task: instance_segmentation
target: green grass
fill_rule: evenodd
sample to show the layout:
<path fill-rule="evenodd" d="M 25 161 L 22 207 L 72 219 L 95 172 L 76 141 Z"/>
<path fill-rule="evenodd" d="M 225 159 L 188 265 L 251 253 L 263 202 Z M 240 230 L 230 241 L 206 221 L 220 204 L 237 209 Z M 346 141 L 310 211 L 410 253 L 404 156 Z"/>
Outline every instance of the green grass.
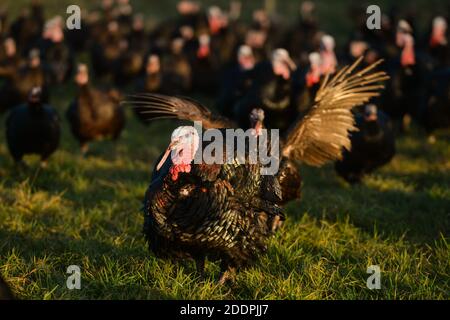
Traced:
<path fill-rule="evenodd" d="M 399 140 L 399 152 L 391 164 L 365 179 L 363 185 L 350 187 L 336 177 L 331 166 L 319 169 L 302 168 L 305 182 L 302 200 L 288 204 L 288 218 L 283 228 L 270 242 L 269 250 L 253 268 L 240 272 L 235 286 L 221 287 L 217 285 L 219 270 L 214 261 L 207 264 L 208 280 L 198 281 L 193 262 L 175 263 L 158 259 L 148 252 L 141 233 L 143 219 L 139 210 L 150 176 L 152 164 L 166 144 L 171 130 L 176 124 L 168 122 L 142 126 L 129 112 L 127 126 L 122 138 L 116 145 L 108 141 L 93 143 L 91 156 L 82 158 L 64 120 L 62 146 L 52 158 L 46 171 L 38 168 L 38 158 L 32 156 L 26 159 L 31 167 L 28 172 L 17 171 L 7 152 L 3 135 L 0 139 L 0 271 L 21 299 L 158 299 L 162 298 L 207 299 L 415 299 L 424 298 L 449 299 L 450 252 L 449 248 L 450 212 L 450 145 L 448 133 L 442 134 L 435 145 L 428 145 L 425 137 L 417 130 Z M 366 289 L 366 267 L 373 264 L 380 265 L 382 272 L 382 290 Z M 71 264 L 80 265 L 82 273 L 82 290 L 66 289 L 66 268 Z M 65 87 L 54 95 L 54 104 L 63 114 L 71 88 Z"/>
<path fill-rule="evenodd" d="M 318 169 L 303 167 L 304 185 L 302 200 L 290 203 L 287 208 L 287 220 L 283 228 L 270 242 L 268 253 L 253 267 L 239 273 L 235 285 L 222 287 L 217 284 L 219 269 L 215 262 L 207 262 L 207 280 L 198 280 L 193 262 L 175 263 L 155 258 L 148 250 L 141 234 L 143 219 L 140 209 L 143 196 L 149 182 L 153 162 L 168 142 L 169 134 L 176 124 L 169 122 L 154 123 L 147 127 L 140 125 L 129 111 L 128 122 L 121 140 L 116 144 L 106 141 L 93 144 L 91 156 L 82 158 L 63 118 L 62 146 L 50 160 L 48 169 L 38 169 L 38 157 L 26 158 L 31 168 L 26 172 L 18 172 L 9 156 L 4 141 L 4 115 L 0 121 L 0 274 L 5 277 L 20 299 L 335 299 L 450 299 L 450 247 L 450 133 L 442 133 L 434 145 L 428 144 L 423 133 L 418 128 L 398 140 L 398 153 L 392 163 L 368 177 L 359 186 L 351 187 L 336 177 L 331 165 Z M 52 100 L 62 116 L 74 92 L 73 85 L 54 88 Z M 66 268 L 73 264 L 81 266 L 82 290 L 66 289 Z M 369 290 L 366 286 L 368 265 L 380 265 L 381 273 L 381 290 Z"/>

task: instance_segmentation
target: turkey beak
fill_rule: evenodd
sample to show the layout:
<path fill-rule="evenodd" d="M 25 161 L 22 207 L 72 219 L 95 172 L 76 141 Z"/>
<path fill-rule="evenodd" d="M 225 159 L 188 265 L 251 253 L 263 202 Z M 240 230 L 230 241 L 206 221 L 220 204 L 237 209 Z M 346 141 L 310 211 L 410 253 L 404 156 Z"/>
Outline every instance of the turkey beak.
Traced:
<path fill-rule="evenodd" d="M 180 143 L 180 139 L 176 139 L 171 142 L 167 148 L 163 156 L 160 161 L 157 165 L 156 169 L 158 172 L 167 159 L 172 150 L 176 149 Z"/>

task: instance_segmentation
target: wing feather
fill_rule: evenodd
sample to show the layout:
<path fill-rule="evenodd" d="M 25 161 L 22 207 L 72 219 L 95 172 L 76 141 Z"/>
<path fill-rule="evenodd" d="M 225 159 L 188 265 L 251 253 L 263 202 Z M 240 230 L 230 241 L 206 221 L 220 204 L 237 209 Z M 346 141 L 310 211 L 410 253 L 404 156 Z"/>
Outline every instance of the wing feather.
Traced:
<path fill-rule="evenodd" d="M 351 109 L 367 102 L 372 98 L 379 95 L 379 91 L 385 87 L 381 83 L 389 78 L 383 71 L 372 72 L 382 61 L 382 59 L 357 72 L 354 72 L 363 58 L 359 58 L 353 65 L 344 67 L 331 78 L 328 74 L 324 79 L 316 95 L 315 104 L 304 118 L 297 122 L 288 135 L 282 154 L 291 159 L 301 161 L 313 166 L 320 166 L 329 161 L 341 159 L 343 148 L 350 151 L 351 143 L 348 133 L 357 130 L 354 117 Z"/>
<path fill-rule="evenodd" d="M 122 102 L 132 105 L 137 108 L 139 112 L 146 120 L 167 119 L 169 118 L 192 121 L 201 121 L 203 127 L 207 129 L 214 128 L 231 128 L 236 126 L 230 119 L 215 115 L 206 107 L 200 103 L 192 99 L 185 97 L 175 97 L 152 93 L 144 93 L 142 94 L 130 95 L 130 100 Z"/>

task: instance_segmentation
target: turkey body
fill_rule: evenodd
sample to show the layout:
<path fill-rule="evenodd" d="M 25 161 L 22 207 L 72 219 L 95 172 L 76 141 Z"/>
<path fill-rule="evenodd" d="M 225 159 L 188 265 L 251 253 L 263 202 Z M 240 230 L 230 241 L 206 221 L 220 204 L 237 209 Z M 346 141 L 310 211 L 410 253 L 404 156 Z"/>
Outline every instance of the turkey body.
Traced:
<path fill-rule="evenodd" d="M 41 160 L 44 161 L 58 148 L 60 139 L 60 123 L 59 118 L 55 110 L 48 105 L 32 106 L 25 104 L 13 108 L 6 121 L 6 137 L 9 150 L 12 156 L 16 162 L 21 161 L 23 156 L 27 154 L 37 154 L 41 156 Z"/>
<path fill-rule="evenodd" d="M 73 134 L 82 145 L 88 142 L 106 137 L 110 137 L 114 140 L 118 139 L 125 124 L 125 115 L 123 109 L 115 99 L 105 92 L 100 91 L 87 85 L 79 87 L 80 93 L 74 102 L 72 102 L 66 114 L 68 120 Z"/>
<path fill-rule="evenodd" d="M 225 116 L 231 118 L 233 115 L 233 107 L 237 101 L 239 101 L 251 87 L 253 75 L 253 69 L 247 70 L 242 69 L 238 64 L 225 71 L 218 99 L 216 105 L 218 109 Z"/>
<path fill-rule="evenodd" d="M 41 50 L 47 62 L 48 71 L 50 75 L 49 79 L 52 84 L 59 84 L 64 82 L 68 79 L 71 74 L 73 69 L 74 59 L 72 53 L 72 49 L 64 42 L 54 42 L 47 40 L 42 42 L 41 46 Z"/>
<path fill-rule="evenodd" d="M 381 99 L 380 105 L 384 108 L 383 110 L 396 122 L 398 122 L 407 114 L 414 117 L 418 116 L 419 107 L 424 95 L 425 80 L 430 71 L 430 67 L 428 61 L 423 55 L 417 54 L 417 64 L 410 66 L 401 66 L 400 62 L 397 60 L 392 61 L 387 67 L 391 80 L 388 85 L 384 94 Z"/>
<path fill-rule="evenodd" d="M 280 148 L 277 144 L 278 136 L 265 140 L 267 150 L 257 149 L 257 155 L 266 150 L 279 165 L 277 172 L 262 176 L 261 163 L 252 164 L 248 161 L 238 163 L 235 157 L 227 157 L 227 148 L 218 153 L 216 147 L 213 153 L 235 161 L 224 161 L 220 164 L 191 161 L 198 158 L 190 154 L 186 162 L 174 164 L 168 155 L 179 148 L 181 141 L 198 147 L 195 152 L 201 151 L 204 156 L 207 147 L 211 155 L 210 145 L 200 146 L 199 138 L 190 140 L 177 128 L 172 135 L 172 139 L 165 153 L 160 157 L 144 199 L 144 232 L 150 248 L 159 257 L 194 258 L 199 269 L 203 269 L 205 257 L 221 260 L 222 280 L 227 270 L 248 266 L 260 253 L 265 251 L 267 237 L 280 226 L 278 222 L 284 218 L 279 206 L 300 196 L 302 182 L 296 162 L 303 162 L 309 165 L 320 166 L 331 160 L 341 159 L 343 149 L 350 149 L 351 143 L 347 132 L 356 130 L 352 108 L 366 103 L 369 99 L 378 95 L 378 90 L 384 88 L 380 83 L 388 78 L 384 72 L 371 72 L 381 61 L 353 73 L 362 59 L 358 59 L 353 65 L 344 67 L 331 79 L 326 75 L 317 94 L 316 103 L 303 118 L 296 121 Z M 127 102 L 143 110 L 143 115 L 147 120 L 172 119 L 200 121 L 203 128 L 221 130 L 224 138 L 224 128 L 233 128 L 233 123 L 228 119 L 214 115 L 208 108 L 192 99 L 167 96 L 156 94 L 132 95 L 133 100 Z M 248 118 L 254 133 L 259 136 L 264 116 L 263 109 L 253 109 Z M 265 143 L 247 147 L 247 157 L 249 148 L 261 148 Z M 183 158 L 183 149 L 175 156 Z M 193 136 L 195 127 L 189 127 Z"/>
<path fill-rule="evenodd" d="M 8 109 L 16 106 L 26 101 L 28 94 L 32 88 L 37 86 L 42 88 L 42 101 L 46 103 L 49 101 L 49 95 L 46 76 L 44 69 L 40 67 L 34 68 L 27 66 L 13 71 L 11 77 L 7 79 L 0 89 L 0 113 Z"/>
<path fill-rule="evenodd" d="M 300 173 L 299 166 L 288 158 L 283 157 L 280 162 L 280 166 L 278 172 L 276 176 L 281 188 L 282 194 L 281 199 L 279 203 L 283 205 L 291 201 L 296 200 L 300 200 L 301 196 L 302 181 L 303 181 Z"/>
<path fill-rule="evenodd" d="M 192 258 L 196 261 L 202 261 L 207 257 L 213 260 L 221 259 L 221 268 L 224 273 L 227 269 L 244 267 L 255 261 L 258 255 L 266 250 L 266 242 L 271 233 L 272 220 L 276 217 L 283 219 L 284 217 L 280 209 L 275 203 L 278 199 L 276 195 L 280 195 L 279 185 L 273 176 L 262 176 L 258 164 L 193 164 L 190 173 L 181 173 L 174 182 L 169 172 L 172 165 L 170 157 L 159 170 L 154 169 L 151 183 L 146 193 L 144 204 L 144 233 L 148 241 L 150 250 L 160 257 L 170 258 Z"/>
<path fill-rule="evenodd" d="M 342 160 L 335 163 L 336 172 L 347 181 L 351 183 L 356 183 L 360 181 L 364 174 L 369 173 L 386 164 L 391 160 L 395 153 L 395 140 L 393 126 L 392 122 L 384 112 L 378 111 L 377 121 L 366 121 L 361 117 L 357 117 L 357 126 L 360 131 L 353 133 L 351 137 L 352 147 L 350 151 L 344 151 Z"/>
<path fill-rule="evenodd" d="M 302 117 L 308 113 L 309 109 L 314 103 L 315 96 L 320 87 L 320 78 L 317 78 L 317 82 L 307 85 L 307 76 L 310 69 L 304 70 L 299 69 L 294 73 L 293 82 L 292 98 L 297 110 L 300 117 Z"/>
<path fill-rule="evenodd" d="M 445 69 L 434 72 L 431 76 L 431 81 L 429 81 L 425 100 L 425 104 L 422 108 L 422 114 L 421 119 L 423 122 L 426 130 L 429 134 L 440 128 L 446 128 L 450 127 L 450 68 Z"/>
<path fill-rule="evenodd" d="M 296 118 L 296 111 L 291 102 L 292 92 L 292 87 L 290 79 L 286 80 L 282 77 L 274 74 L 270 62 L 264 62 L 255 67 L 254 76 L 255 74 L 255 81 L 249 89 L 246 95 L 239 100 L 234 107 L 234 112 L 235 120 L 242 128 L 248 128 L 248 115 L 251 109 L 256 108 L 262 108 L 266 115 L 265 125 L 270 129 L 277 128 L 283 135 Z"/>

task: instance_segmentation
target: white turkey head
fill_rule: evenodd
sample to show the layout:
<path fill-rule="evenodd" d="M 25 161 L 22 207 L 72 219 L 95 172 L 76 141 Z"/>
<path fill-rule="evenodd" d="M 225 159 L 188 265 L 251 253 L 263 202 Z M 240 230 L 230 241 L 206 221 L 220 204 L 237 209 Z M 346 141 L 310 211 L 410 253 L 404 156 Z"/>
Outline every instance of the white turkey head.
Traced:
<path fill-rule="evenodd" d="M 174 130 L 171 137 L 171 141 L 165 153 L 158 164 L 156 169 L 159 170 L 166 161 L 170 153 L 173 165 L 170 169 L 170 173 L 172 176 L 172 180 L 177 180 L 179 172 L 190 172 L 191 168 L 191 164 L 199 147 L 200 141 L 199 135 L 196 129 L 192 126 L 180 126 Z"/>
<path fill-rule="evenodd" d="M 255 63 L 255 59 L 252 48 L 250 46 L 246 45 L 241 45 L 238 50 L 238 55 L 237 53 L 238 58 L 238 62 L 240 66 L 243 70 L 249 70 L 254 68 Z"/>
<path fill-rule="evenodd" d="M 259 108 L 254 108 L 249 115 L 251 128 L 253 128 L 255 131 L 256 136 L 260 136 L 262 134 L 263 124 L 265 116 L 265 114 L 263 110 Z"/>
<path fill-rule="evenodd" d="M 86 85 L 88 83 L 89 79 L 89 74 L 87 65 L 85 64 L 80 63 L 77 68 L 77 71 L 75 77 L 75 81 L 77 85 L 82 86 Z"/>
<path fill-rule="evenodd" d="M 445 19 L 445 18 L 438 16 L 433 19 L 432 31 L 430 43 L 432 47 L 436 46 L 437 45 L 446 45 L 447 43 L 446 35 L 447 27 L 447 23 Z"/>
<path fill-rule="evenodd" d="M 282 76 L 285 80 L 289 80 L 292 70 L 293 72 L 296 68 L 295 64 L 289 55 L 288 51 L 286 49 L 280 48 L 275 50 L 274 50 L 272 54 L 272 62 L 273 70 L 274 74 L 278 76 Z"/>
<path fill-rule="evenodd" d="M 377 121 L 377 106 L 373 104 L 368 104 L 370 105 L 366 105 L 364 109 L 364 117 L 365 121 Z"/>

